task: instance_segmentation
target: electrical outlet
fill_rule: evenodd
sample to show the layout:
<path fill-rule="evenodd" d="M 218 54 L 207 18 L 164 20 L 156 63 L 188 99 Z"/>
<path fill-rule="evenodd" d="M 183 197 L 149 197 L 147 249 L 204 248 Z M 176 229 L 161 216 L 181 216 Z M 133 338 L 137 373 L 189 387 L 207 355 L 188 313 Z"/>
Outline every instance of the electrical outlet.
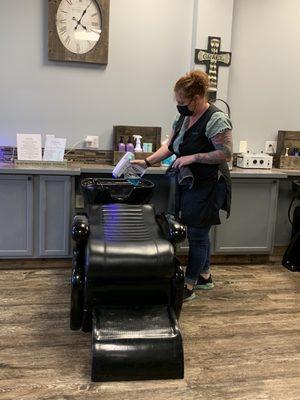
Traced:
<path fill-rule="evenodd" d="M 97 136 L 87 136 L 85 140 L 86 147 L 91 148 L 98 148 L 99 146 L 99 137 Z"/>
<path fill-rule="evenodd" d="M 270 154 L 274 154 L 276 153 L 277 141 L 266 141 L 265 144 L 265 153 Z"/>

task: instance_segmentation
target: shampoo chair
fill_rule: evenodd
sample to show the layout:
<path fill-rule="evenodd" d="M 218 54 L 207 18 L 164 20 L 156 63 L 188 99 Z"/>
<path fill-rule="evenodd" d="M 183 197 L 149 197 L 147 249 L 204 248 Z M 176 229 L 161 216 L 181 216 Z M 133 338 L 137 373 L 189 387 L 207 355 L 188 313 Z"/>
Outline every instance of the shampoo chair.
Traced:
<path fill-rule="evenodd" d="M 92 332 L 92 360 L 91 377 L 93 381 L 110 381 L 184 378 L 184 368 L 182 339 L 178 323 L 183 299 L 184 277 L 182 269 L 174 251 L 174 244 L 185 239 L 185 228 L 176 221 L 172 216 L 163 214 L 156 216 L 153 206 L 148 203 L 154 186 L 152 182 L 142 178 L 137 187 L 121 179 L 101 179 L 87 178 L 80 183 L 85 202 L 84 213 L 75 216 L 72 229 L 72 237 L 75 243 L 73 254 L 70 325 L 71 329 Z"/>

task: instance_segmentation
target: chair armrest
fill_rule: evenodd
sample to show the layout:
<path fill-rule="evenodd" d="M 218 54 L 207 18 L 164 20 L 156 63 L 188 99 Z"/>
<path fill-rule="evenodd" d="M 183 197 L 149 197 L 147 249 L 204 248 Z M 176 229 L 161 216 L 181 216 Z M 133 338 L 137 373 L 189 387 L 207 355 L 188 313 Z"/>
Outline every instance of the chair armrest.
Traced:
<path fill-rule="evenodd" d="M 156 219 L 164 234 L 164 235 L 172 244 L 179 243 L 185 240 L 186 236 L 186 227 L 178 221 L 176 220 L 175 216 L 170 214 L 164 213 L 163 213 L 156 216 Z"/>
<path fill-rule="evenodd" d="M 72 229 L 72 239 L 78 244 L 82 244 L 86 242 L 89 236 L 89 224 L 87 216 L 84 214 L 76 214 L 73 220 Z"/>

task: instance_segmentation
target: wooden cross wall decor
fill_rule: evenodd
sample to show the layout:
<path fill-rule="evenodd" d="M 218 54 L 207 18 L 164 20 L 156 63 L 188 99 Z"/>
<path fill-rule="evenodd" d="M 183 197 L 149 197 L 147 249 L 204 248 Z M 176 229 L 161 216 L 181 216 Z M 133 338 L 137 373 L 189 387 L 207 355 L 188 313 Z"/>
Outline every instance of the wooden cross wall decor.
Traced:
<path fill-rule="evenodd" d="M 216 99 L 218 80 L 218 72 L 219 66 L 229 66 L 231 63 L 231 52 L 224 52 L 220 51 L 221 43 L 221 37 L 208 36 L 208 50 L 198 49 L 195 50 L 195 64 L 206 64 L 206 72 L 209 76 L 210 80 L 210 84 L 209 93 L 210 100 L 215 101 Z"/>

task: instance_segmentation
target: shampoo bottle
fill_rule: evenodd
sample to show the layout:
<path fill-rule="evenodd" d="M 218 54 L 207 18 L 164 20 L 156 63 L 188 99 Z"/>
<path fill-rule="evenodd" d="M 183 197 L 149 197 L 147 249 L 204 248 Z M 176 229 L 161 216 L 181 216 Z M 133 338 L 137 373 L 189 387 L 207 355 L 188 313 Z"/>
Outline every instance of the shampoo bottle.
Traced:
<path fill-rule="evenodd" d="M 121 136 L 120 139 L 118 146 L 118 151 L 121 152 L 125 152 L 125 148 L 126 148 L 123 138 L 123 136 Z"/>
<path fill-rule="evenodd" d="M 131 138 L 129 135 L 128 140 L 126 146 L 126 151 L 129 152 L 134 153 L 134 146 L 131 140 Z"/>

